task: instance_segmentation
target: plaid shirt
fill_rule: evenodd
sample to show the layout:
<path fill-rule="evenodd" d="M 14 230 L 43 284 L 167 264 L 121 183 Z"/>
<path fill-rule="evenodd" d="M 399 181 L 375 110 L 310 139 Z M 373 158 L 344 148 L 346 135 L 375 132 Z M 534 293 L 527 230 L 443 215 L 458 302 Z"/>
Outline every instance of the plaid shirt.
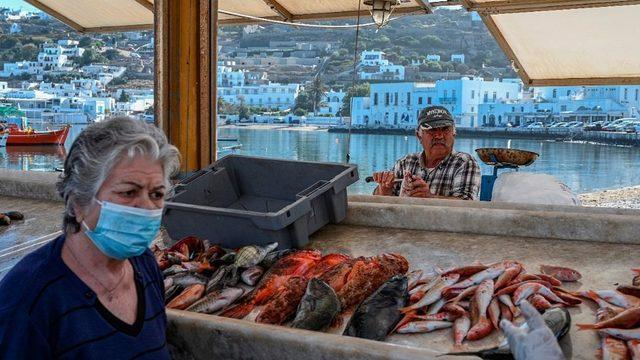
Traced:
<path fill-rule="evenodd" d="M 451 154 L 442 161 L 433 169 L 429 170 L 423 162 L 423 152 L 410 154 L 397 161 L 393 169 L 396 178 L 403 178 L 405 171 L 409 171 L 413 175 L 421 177 L 429 184 L 430 192 L 434 195 L 452 197 L 456 197 L 465 200 L 478 200 L 481 180 L 481 173 L 480 168 L 476 160 L 469 154 L 453 150 Z M 396 183 L 394 187 L 393 195 L 398 196 L 401 188 L 401 183 Z"/>

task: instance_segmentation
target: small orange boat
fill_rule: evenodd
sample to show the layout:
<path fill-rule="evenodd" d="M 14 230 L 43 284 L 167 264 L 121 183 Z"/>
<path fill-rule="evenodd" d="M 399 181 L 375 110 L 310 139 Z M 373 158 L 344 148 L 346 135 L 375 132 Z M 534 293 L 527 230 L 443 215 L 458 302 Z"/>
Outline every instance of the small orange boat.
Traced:
<path fill-rule="evenodd" d="M 7 146 L 14 145 L 64 145 L 70 129 L 68 125 L 63 128 L 58 130 L 42 131 L 22 130 L 15 126 L 10 127 L 6 130 L 9 134 L 7 140 Z"/>

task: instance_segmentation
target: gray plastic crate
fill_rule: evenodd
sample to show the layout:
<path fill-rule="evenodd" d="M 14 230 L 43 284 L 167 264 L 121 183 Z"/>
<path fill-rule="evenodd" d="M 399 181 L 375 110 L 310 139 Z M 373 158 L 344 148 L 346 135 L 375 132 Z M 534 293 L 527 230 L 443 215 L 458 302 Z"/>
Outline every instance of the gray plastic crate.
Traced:
<path fill-rule="evenodd" d="M 225 247 L 234 248 L 250 244 L 265 244 L 278 241 L 280 248 L 303 247 L 307 244 L 310 235 L 328 223 L 337 223 L 345 219 L 347 206 L 347 187 L 358 180 L 357 165 L 269 159 L 236 155 L 228 155 L 205 169 L 198 172 L 178 185 L 174 196 L 166 203 L 163 223 L 172 237 L 178 239 L 185 236 L 193 235 L 208 239 Z"/>

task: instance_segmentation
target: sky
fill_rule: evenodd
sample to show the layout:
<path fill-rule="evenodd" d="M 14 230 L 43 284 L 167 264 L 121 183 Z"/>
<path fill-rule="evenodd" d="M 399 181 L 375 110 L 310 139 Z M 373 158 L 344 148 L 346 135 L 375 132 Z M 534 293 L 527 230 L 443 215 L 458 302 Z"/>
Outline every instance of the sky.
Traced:
<path fill-rule="evenodd" d="M 21 9 L 27 11 L 37 11 L 39 10 L 24 1 L 22 0 L 0 0 L 0 7 L 6 7 L 14 9 Z"/>

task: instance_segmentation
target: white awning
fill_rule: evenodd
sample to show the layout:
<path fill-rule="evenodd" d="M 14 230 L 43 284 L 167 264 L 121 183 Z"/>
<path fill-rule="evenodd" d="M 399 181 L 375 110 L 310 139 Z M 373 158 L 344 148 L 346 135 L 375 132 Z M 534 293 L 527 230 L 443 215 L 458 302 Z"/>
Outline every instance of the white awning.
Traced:
<path fill-rule="evenodd" d="M 637 40 L 640 36 L 640 27 L 637 22 L 640 17 L 640 1 L 594 1 L 514 0 L 510 1 L 498 0 L 467 0 L 467 7 L 480 13 L 485 23 L 526 84 L 535 86 L 560 85 L 640 84 L 640 51 L 637 45 Z"/>

